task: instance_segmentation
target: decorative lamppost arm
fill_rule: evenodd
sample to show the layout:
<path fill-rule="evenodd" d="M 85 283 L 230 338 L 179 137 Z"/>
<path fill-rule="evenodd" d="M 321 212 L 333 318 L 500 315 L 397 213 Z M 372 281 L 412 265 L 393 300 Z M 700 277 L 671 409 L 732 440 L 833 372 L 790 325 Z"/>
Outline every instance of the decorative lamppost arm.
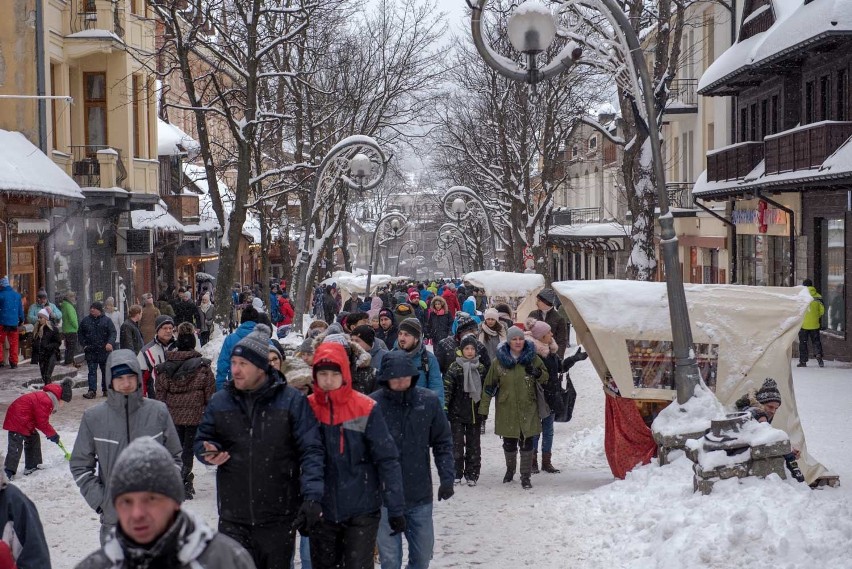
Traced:
<path fill-rule="evenodd" d="M 407 222 L 403 215 L 399 212 L 389 212 L 379 219 L 376 225 L 372 238 L 365 295 L 370 296 L 372 274 L 374 269 L 375 251 L 377 246 L 399 237 L 405 233 L 408 227 Z M 380 234 L 385 225 L 389 231 L 388 235 L 379 240 Z"/>

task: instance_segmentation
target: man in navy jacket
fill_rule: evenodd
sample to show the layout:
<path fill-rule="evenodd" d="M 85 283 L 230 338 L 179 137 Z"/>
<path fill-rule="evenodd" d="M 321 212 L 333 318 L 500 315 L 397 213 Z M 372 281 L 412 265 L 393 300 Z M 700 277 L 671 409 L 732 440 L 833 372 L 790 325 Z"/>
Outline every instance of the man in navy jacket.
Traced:
<path fill-rule="evenodd" d="M 440 480 L 438 500 L 446 500 L 453 496 L 454 466 L 451 429 L 438 397 L 433 391 L 416 385 L 420 373 L 406 352 L 397 350 L 387 353 L 383 361 L 382 372 L 378 382 L 382 388 L 371 395 L 376 401 L 399 451 L 404 485 L 406 528 L 404 532 L 409 546 L 408 569 L 425 569 L 429 567 L 434 545 L 432 480 L 429 451 L 433 453 Z M 402 540 L 399 534 L 392 534 L 387 509 L 383 508 L 378 540 L 382 569 L 400 569 L 402 562 Z"/>

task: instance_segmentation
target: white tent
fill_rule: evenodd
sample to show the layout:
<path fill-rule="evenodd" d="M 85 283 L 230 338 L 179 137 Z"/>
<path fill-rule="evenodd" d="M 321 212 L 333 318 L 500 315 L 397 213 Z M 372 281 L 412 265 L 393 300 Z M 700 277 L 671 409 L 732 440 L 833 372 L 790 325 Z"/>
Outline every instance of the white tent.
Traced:
<path fill-rule="evenodd" d="M 366 295 L 367 275 L 362 269 L 356 269 L 357 273 L 352 273 L 344 271 L 335 271 L 330 278 L 324 280 L 321 284 L 330 284 L 335 283 L 340 291 L 343 304 L 353 295 Z M 370 280 L 370 294 L 372 294 L 379 288 L 388 284 L 395 283 L 401 281 L 406 281 L 410 278 L 406 276 L 394 276 L 382 274 L 373 274 Z"/>
<path fill-rule="evenodd" d="M 530 312 L 536 309 L 535 298 L 538 293 L 545 288 L 545 279 L 541 274 L 533 273 L 516 273 L 488 270 L 467 273 L 463 276 L 463 281 L 483 290 L 487 296 L 510 299 L 517 298 L 522 299 L 517 307 L 515 320 L 519 322 L 525 321 Z"/>
<path fill-rule="evenodd" d="M 805 288 L 756 287 L 739 285 L 686 285 L 685 289 L 697 359 L 704 379 L 723 405 L 732 409 L 736 400 L 751 390 L 757 390 L 768 376 L 776 380 L 783 402 L 772 424 L 787 433 L 794 447 L 801 450 L 800 466 L 809 484 L 826 473 L 826 469 L 807 453 L 804 435 L 797 411 L 791 371 L 792 344 L 800 328 L 804 313 L 812 299 Z M 558 282 L 553 284 L 576 331 L 578 341 L 587 352 L 599 376 L 608 388 L 622 397 L 633 399 L 671 400 L 675 399 L 673 365 L 671 354 L 671 332 L 666 285 L 662 283 L 612 280 Z"/>

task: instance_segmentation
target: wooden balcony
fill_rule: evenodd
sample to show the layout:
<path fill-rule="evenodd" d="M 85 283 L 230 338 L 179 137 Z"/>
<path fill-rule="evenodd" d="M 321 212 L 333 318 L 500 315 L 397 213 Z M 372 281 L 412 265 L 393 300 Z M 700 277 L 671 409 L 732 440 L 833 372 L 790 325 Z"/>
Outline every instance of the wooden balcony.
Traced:
<path fill-rule="evenodd" d="M 817 168 L 852 135 L 852 122 L 825 121 L 803 126 L 773 135 L 766 136 L 765 143 L 766 175 Z"/>
<path fill-rule="evenodd" d="M 196 223 L 200 220 L 199 207 L 199 196 L 188 194 L 173 195 L 165 195 L 163 198 L 167 205 L 170 214 L 182 223 Z"/>
<path fill-rule="evenodd" d="M 764 143 L 759 141 L 750 141 L 733 145 L 707 153 L 707 178 L 710 182 L 734 180 L 744 178 L 763 159 L 764 149 Z"/>

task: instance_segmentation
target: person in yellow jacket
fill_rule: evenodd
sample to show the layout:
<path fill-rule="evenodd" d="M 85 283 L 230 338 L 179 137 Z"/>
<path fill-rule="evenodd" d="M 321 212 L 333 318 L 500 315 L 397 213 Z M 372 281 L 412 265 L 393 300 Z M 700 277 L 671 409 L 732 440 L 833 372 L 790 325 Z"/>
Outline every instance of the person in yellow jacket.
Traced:
<path fill-rule="evenodd" d="M 799 362 L 796 367 L 807 367 L 808 355 L 808 342 L 812 343 L 815 357 L 818 363 L 819 367 L 824 367 L 823 354 L 820 336 L 821 320 L 825 310 L 821 294 L 817 292 L 811 279 L 804 279 L 802 285 L 808 288 L 813 300 L 808 307 L 799 334 Z"/>

